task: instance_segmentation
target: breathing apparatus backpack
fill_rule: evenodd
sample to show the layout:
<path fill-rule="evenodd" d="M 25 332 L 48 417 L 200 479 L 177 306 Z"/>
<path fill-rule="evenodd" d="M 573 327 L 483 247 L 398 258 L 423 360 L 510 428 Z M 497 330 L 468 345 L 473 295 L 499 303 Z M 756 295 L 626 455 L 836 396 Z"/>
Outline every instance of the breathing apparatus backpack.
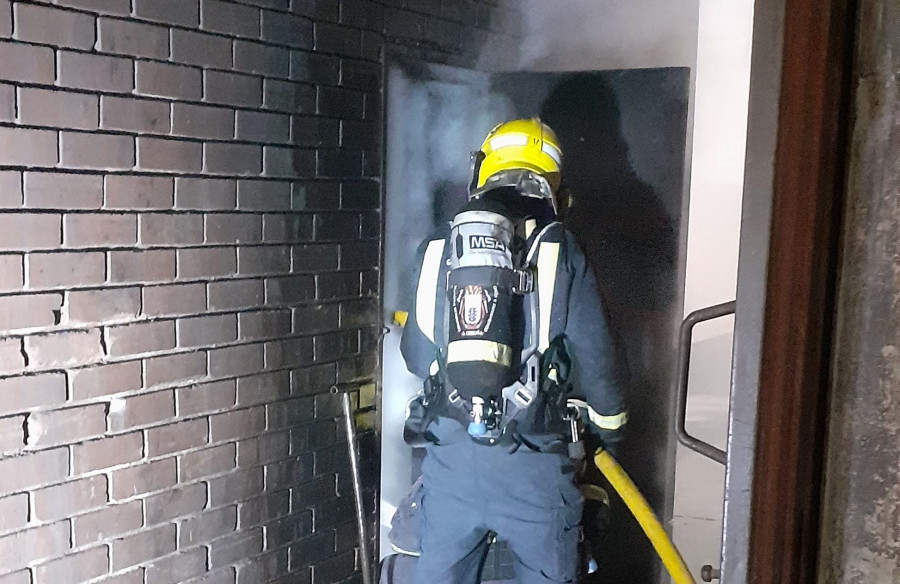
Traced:
<path fill-rule="evenodd" d="M 469 434 L 475 439 L 490 444 L 497 443 L 509 421 L 534 401 L 540 384 L 536 328 L 538 321 L 534 274 L 530 262 L 545 229 L 535 237 L 529 249 L 525 249 L 525 239 L 516 234 L 516 221 L 508 215 L 504 206 L 487 198 L 476 198 L 469 201 L 453 218 L 449 237 L 450 253 L 446 283 L 445 352 L 438 355 L 441 382 L 447 389 L 447 398 L 452 408 L 464 412 Z M 526 327 L 531 329 L 531 335 L 525 335 Z"/>

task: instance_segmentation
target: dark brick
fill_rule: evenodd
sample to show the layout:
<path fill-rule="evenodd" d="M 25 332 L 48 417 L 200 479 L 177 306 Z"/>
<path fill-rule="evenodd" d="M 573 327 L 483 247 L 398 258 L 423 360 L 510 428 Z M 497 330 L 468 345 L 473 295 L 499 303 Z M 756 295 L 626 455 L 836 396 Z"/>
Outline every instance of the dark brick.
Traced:
<path fill-rule="evenodd" d="M 62 296 L 58 294 L 43 294 L 39 295 L 21 295 L 0 297 L 0 329 L 9 332 L 17 330 L 52 326 L 57 322 L 56 316 L 62 304 Z"/>
<path fill-rule="evenodd" d="M 360 279 L 359 272 L 335 272 L 316 275 L 316 297 L 320 300 L 331 300 L 339 298 L 358 297 L 360 293 Z"/>
<path fill-rule="evenodd" d="M 311 241 L 313 229 L 312 217 L 308 215 L 301 215 L 295 214 L 265 214 L 264 219 L 263 239 L 269 243 L 292 243 L 302 241 Z"/>
<path fill-rule="evenodd" d="M 268 553 L 253 559 L 248 563 L 243 564 L 238 567 L 237 584 L 252 584 L 260 582 L 268 582 L 285 573 L 288 567 L 288 559 L 287 548 Z"/>
<path fill-rule="evenodd" d="M 313 24 L 309 19 L 283 13 L 264 10 L 262 14 L 262 39 L 268 42 L 279 44 L 289 45 L 296 48 L 311 49 L 313 45 Z M 284 69 L 283 76 L 288 75 Z"/>
<path fill-rule="evenodd" d="M 137 569 L 121 572 L 113 576 L 100 580 L 95 584 L 144 584 L 144 568 L 137 568 Z"/>
<path fill-rule="evenodd" d="M 147 454 L 150 458 L 196 448 L 208 443 L 208 422 L 206 418 L 200 418 L 156 428 L 152 428 L 147 431 Z"/>
<path fill-rule="evenodd" d="M 233 109 L 203 105 L 174 103 L 172 107 L 172 118 L 173 134 L 198 138 L 233 138 L 235 133 L 235 113 Z"/>
<path fill-rule="evenodd" d="M 263 238 L 262 216 L 256 214 L 238 213 L 217 213 L 206 215 L 206 243 L 254 243 L 261 242 Z"/>
<path fill-rule="evenodd" d="M 204 148 L 204 166 L 206 171 L 211 173 L 233 175 L 259 175 L 262 171 L 262 147 L 257 145 L 232 143 L 205 143 Z"/>
<path fill-rule="evenodd" d="M 189 314 L 203 311 L 206 307 L 206 286 L 202 284 L 178 284 L 143 288 L 143 314 L 152 317 L 156 316 Z"/>
<path fill-rule="evenodd" d="M 178 320 L 178 343 L 180 347 L 188 347 L 209 346 L 236 340 L 237 336 L 237 317 L 233 314 L 206 316 Z"/>
<path fill-rule="evenodd" d="M 236 119 L 236 137 L 241 140 L 281 144 L 290 142 L 291 137 L 291 119 L 289 115 L 254 111 L 246 111 L 242 110 L 237 112 Z"/>
<path fill-rule="evenodd" d="M 352 28 L 325 22 L 316 22 L 315 27 L 315 47 L 317 51 L 351 57 L 359 57 L 361 53 L 361 33 L 359 29 Z"/>
<path fill-rule="evenodd" d="M 341 196 L 340 183 L 332 182 L 317 181 L 313 182 L 294 183 L 294 190 L 293 197 L 294 209 L 300 211 L 324 211 L 337 210 L 340 206 Z"/>
<path fill-rule="evenodd" d="M 146 569 L 146 584 L 180 584 L 191 578 L 205 573 L 207 565 L 207 553 L 205 548 L 199 548 L 177 554 L 152 563 Z"/>
<path fill-rule="evenodd" d="M 218 506 L 238 502 L 251 498 L 263 490 L 263 468 L 256 468 L 229 474 L 209 481 L 210 497 L 210 506 Z"/>
<path fill-rule="evenodd" d="M 72 400 L 88 399 L 112 394 L 140 389 L 142 384 L 141 375 L 141 361 L 133 361 L 77 370 L 70 373 Z"/>
<path fill-rule="evenodd" d="M 289 182 L 258 180 L 241 180 L 238 184 L 238 208 L 245 210 L 290 210 L 291 186 Z"/>
<path fill-rule="evenodd" d="M 14 416 L 10 417 L 0 418 L 0 455 L 13 454 L 20 452 L 25 445 L 25 438 L 24 429 L 26 422 L 26 416 Z"/>
<path fill-rule="evenodd" d="M 200 69 L 164 63 L 145 61 L 137 61 L 136 66 L 136 89 L 139 94 L 179 99 L 199 100 L 203 93 L 203 73 Z"/>
<path fill-rule="evenodd" d="M 239 526 L 243 530 L 253 526 L 259 525 L 287 515 L 290 511 L 290 494 L 288 490 L 274 493 L 263 493 L 259 496 L 243 503 L 239 507 Z"/>
<path fill-rule="evenodd" d="M 378 321 L 379 311 L 377 303 L 367 300 L 355 301 L 341 303 L 341 309 L 340 326 L 343 328 L 356 328 L 376 325 Z"/>
<path fill-rule="evenodd" d="M 19 121 L 25 124 L 52 127 L 73 128 L 89 130 L 97 130 L 99 123 L 99 98 L 94 95 L 30 88 L 19 88 L 18 107 Z"/>
<path fill-rule="evenodd" d="M 236 580 L 236 575 L 233 567 L 228 567 L 226 568 L 210 572 L 200 577 L 184 583 L 185 584 L 235 584 Z"/>
<path fill-rule="evenodd" d="M 174 393 L 171 389 L 152 393 L 144 393 L 130 398 L 120 398 L 111 403 L 108 418 L 109 429 L 113 432 L 119 432 L 133 427 L 149 425 L 169 419 L 175 416 Z"/>
<path fill-rule="evenodd" d="M 375 2 L 368 0 L 340 0 L 340 22 L 343 24 L 376 31 L 382 32 L 384 28 L 384 7 Z M 460 4 L 457 1 L 450 4 Z"/>
<path fill-rule="evenodd" d="M 320 87 L 318 93 L 317 110 L 319 114 L 335 117 L 362 120 L 364 111 L 364 93 L 351 89 L 335 87 Z"/>
<path fill-rule="evenodd" d="M 0 566 L 9 567 L 23 566 L 42 559 L 58 557 L 70 550 L 69 539 L 69 532 L 70 526 L 68 520 L 23 531 L 0 538 Z"/>
<path fill-rule="evenodd" d="M 5 291 L 20 291 L 24 284 L 24 267 L 23 256 L 19 255 L 0 255 L 0 290 Z"/>
<path fill-rule="evenodd" d="M 0 459 L 0 476 L 5 477 L 0 487 L 0 494 L 13 493 L 44 484 L 62 481 L 69 475 L 69 460 L 67 448 L 59 448 L 12 458 Z M 1 561 L 0 565 L 5 565 Z"/>
<path fill-rule="evenodd" d="M 72 447 L 74 465 L 73 469 L 75 473 L 80 474 L 104 469 L 138 461 L 143 457 L 143 439 L 140 431 L 129 434 L 83 443 Z"/>
<path fill-rule="evenodd" d="M 16 28 L 16 38 L 28 42 L 42 44 L 51 44 L 56 46 L 89 49 L 93 47 L 95 40 L 95 20 L 91 15 L 42 6 L 16 3 L 14 7 Z"/>
<path fill-rule="evenodd" d="M 126 499 L 147 493 L 162 490 L 173 486 L 177 483 L 176 476 L 176 459 L 172 457 L 154 462 L 146 463 L 112 472 L 112 498 L 116 500 Z"/>
<path fill-rule="evenodd" d="M 356 569 L 355 562 L 355 551 L 351 550 L 332 558 L 323 560 L 313 566 L 313 568 L 317 581 L 326 582 L 338 582 L 346 579 L 353 575 Z"/>
<path fill-rule="evenodd" d="M 291 316 L 289 310 L 275 311 L 245 312 L 239 315 L 240 340 L 254 340 L 281 337 L 291 332 Z"/>
<path fill-rule="evenodd" d="M 200 172 L 203 167 L 203 144 L 199 142 L 191 142 L 180 140 L 145 137 L 137 137 L 137 159 L 138 167 L 145 170 L 154 170 L 172 172 L 182 171 L 187 172 Z"/>
<path fill-rule="evenodd" d="M 144 57 L 166 60 L 169 55 L 169 30 L 164 27 L 123 20 L 106 18 L 98 18 L 99 39 L 98 46 L 101 51 L 108 53 L 116 53 L 133 56 Z"/>
<path fill-rule="evenodd" d="M 107 176 L 106 181 L 106 196 L 105 207 L 112 209 L 168 209 L 173 207 L 173 201 L 174 184 L 172 178 L 164 177 L 132 176 Z"/>
<path fill-rule="evenodd" d="M 313 148 L 322 147 L 334 148 L 340 145 L 341 128 L 340 121 L 335 119 L 309 116 L 293 116 L 291 126 L 291 139 L 296 146 Z"/>
<path fill-rule="evenodd" d="M 82 442 L 87 439 L 102 435 L 106 429 L 106 413 L 104 405 L 98 404 L 66 409 L 32 413 L 28 417 L 26 425 L 28 438 L 27 445 L 32 448 L 37 448 Z"/>
<path fill-rule="evenodd" d="M 0 517 L 3 517 L 3 524 L 0 528 L 1 532 L 20 531 L 26 527 L 29 519 L 29 507 L 28 494 L 24 493 L 0 499 Z"/>
<path fill-rule="evenodd" d="M 350 467 L 346 445 L 340 445 L 340 446 L 315 452 L 315 475 L 334 473 L 346 473 L 349 477 L 350 471 Z"/>
<path fill-rule="evenodd" d="M 269 463 L 286 458 L 290 455 L 290 433 L 285 431 L 267 433 L 258 437 L 241 441 L 238 445 L 238 466 L 242 468 L 249 468 Z"/>
<path fill-rule="evenodd" d="M 98 360 L 104 357 L 101 342 L 101 334 L 99 330 L 77 331 L 55 333 L 25 338 L 24 348 L 29 358 L 29 365 L 38 368 L 64 367 L 87 364 Z"/>
<path fill-rule="evenodd" d="M 171 44 L 172 60 L 176 62 L 205 67 L 230 68 L 232 64 L 232 41 L 228 38 L 190 30 L 172 29 L 171 34 Z"/>
<path fill-rule="evenodd" d="M 317 530 L 332 528 L 351 522 L 355 516 L 355 509 L 353 501 L 351 497 L 343 497 L 320 505 L 315 509 L 316 525 Z"/>
<path fill-rule="evenodd" d="M 338 85 L 340 77 L 340 57 L 303 51 L 293 51 L 291 55 L 291 79 L 297 81 L 303 81 L 311 83 L 329 85 Z"/>
<path fill-rule="evenodd" d="M 222 508 L 208 511 L 184 521 L 181 525 L 179 543 L 179 548 L 187 548 L 194 545 L 204 544 L 235 531 L 237 524 L 237 505 L 233 505 Z"/>
<path fill-rule="evenodd" d="M 263 548 L 263 536 L 261 527 L 228 537 L 216 540 L 210 544 L 210 567 L 214 569 L 224 566 L 228 566 L 236 562 L 259 554 Z"/>
<path fill-rule="evenodd" d="M 170 320 L 135 324 L 109 328 L 107 336 L 107 341 L 109 354 L 113 356 L 121 356 L 155 352 L 175 348 L 175 321 Z"/>
<path fill-rule="evenodd" d="M 356 120 L 343 120 L 341 123 L 341 134 L 340 147 L 347 149 L 356 150 L 360 149 L 365 150 L 373 150 L 379 147 L 381 140 L 379 133 L 377 123 L 366 120 L 362 121 Z"/>
<path fill-rule="evenodd" d="M 50 249 L 60 246 L 62 242 L 61 216 L 53 214 L 42 214 L 17 213 L 13 214 L 0 214 L 0 249 L 11 250 Z"/>
<path fill-rule="evenodd" d="M 73 291 L 69 293 L 67 305 L 69 322 L 74 323 L 103 323 L 136 318 L 141 312 L 141 292 L 139 287 L 83 291 Z"/>
<path fill-rule="evenodd" d="M 182 481 L 187 481 L 211 477 L 234 470 L 236 466 L 236 447 L 234 443 L 228 443 L 215 447 L 185 454 L 181 457 L 180 468 L 180 476 Z M 206 500 L 204 490 L 204 505 Z"/>
<path fill-rule="evenodd" d="M 150 561 L 176 551 L 177 540 L 175 524 L 168 524 L 157 528 L 146 530 L 126 538 L 114 541 L 112 545 L 112 569 L 116 571 Z"/>
<path fill-rule="evenodd" d="M 341 210 L 372 210 L 380 208 L 380 188 L 379 183 L 372 181 L 354 181 L 350 182 L 345 182 L 341 185 L 340 206 Z"/>
<path fill-rule="evenodd" d="M 281 339 L 270 342 L 266 344 L 266 368 L 270 370 L 302 366 L 310 364 L 313 360 L 313 338 L 305 337 Z"/>
<path fill-rule="evenodd" d="M 61 161 L 63 166 L 79 168 L 108 169 L 119 169 L 128 170 L 133 168 L 135 163 L 134 139 L 129 136 L 76 133 L 62 132 L 60 136 Z"/>
<path fill-rule="evenodd" d="M 22 339 L 10 338 L 8 339 L 0 340 L 0 374 L 7 375 L 14 373 L 20 372 L 25 369 L 25 357 L 22 351 Z M 4 403 L 3 389 L 0 389 L 0 403 Z M 0 388 L 3 387 L 5 380 L 0 379 Z"/>
<path fill-rule="evenodd" d="M 227 276 L 235 274 L 237 270 L 237 260 L 235 247 L 207 247 L 177 250 L 178 262 L 178 277 L 184 279 L 191 279 Z"/>
<path fill-rule="evenodd" d="M 110 281 L 115 282 L 151 282 L 168 281 L 175 278 L 176 272 L 176 250 L 142 250 L 140 251 L 116 251 L 110 252 Z"/>
<path fill-rule="evenodd" d="M 99 175 L 79 175 L 45 172 L 25 172 L 24 177 L 25 206 L 32 208 L 55 209 L 99 209 L 103 203 L 103 178 Z"/>
<path fill-rule="evenodd" d="M 61 252 L 57 253 L 36 253 L 29 256 L 28 284 L 30 288 L 36 289 L 45 288 L 74 288 L 102 284 L 106 278 L 105 254 L 101 252 L 82 252 L 76 253 Z"/>
<path fill-rule="evenodd" d="M 264 367 L 264 344 L 258 343 L 256 344 L 242 345 L 233 347 L 214 349 L 209 352 L 209 370 L 210 376 L 215 378 L 236 376 L 250 374 L 260 370 Z"/>
<path fill-rule="evenodd" d="M 290 70 L 290 53 L 288 49 L 272 46 L 267 44 L 242 40 L 235 40 L 234 45 L 234 69 L 241 72 L 258 74 L 273 77 L 288 78 Z M 288 14 L 281 16 L 289 18 Z"/>
<path fill-rule="evenodd" d="M 315 281 L 313 276 L 290 276 L 288 277 L 268 278 L 266 281 L 266 305 L 291 304 L 312 300 L 315 296 Z"/>
<path fill-rule="evenodd" d="M 22 186 L 23 180 L 22 173 L 11 171 L 0 171 L 0 206 L 4 207 L 17 208 L 22 206 L 23 202 L 23 190 Z"/>
<path fill-rule="evenodd" d="M 269 402 L 278 399 L 289 397 L 290 393 L 290 376 L 288 371 L 261 374 L 249 377 L 239 378 L 237 386 L 237 402 L 239 406 L 244 406 Z"/>
<path fill-rule="evenodd" d="M 267 419 L 267 428 L 271 430 L 276 429 L 288 428 L 309 423 L 315 418 L 314 403 L 312 397 L 301 397 L 275 403 L 270 403 L 266 405 Z"/>
<path fill-rule="evenodd" d="M 164 101 L 103 96 L 101 100 L 101 128 L 139 132 L 168 133 L 170 129 L 170 105 Z"/>
<path fill-rule="evenodd" d="M 93 12 L 108 13 L 122 15 L 128 15 L 131 11 L 131 0 L 57 0 L 56 3 L 60 5 L 88 10 Z"/>
<path fill-rule="evenodd" d="M 360 178 L 364 175 L 362 171 L 363 165 L 362 153 L 358 151 L 346 150 L 319 150 L 318 153 L 316 176 L 335 178 L 341 177 L 352 178 Z"/>
<path fill-rule="evenodd" d="M 83 214 L 67 214 L 64 219 L 65 245 L 69 247 L 108 247 L 131 246 L 137 242 L 137 215 L 101 213 L 85 213 Z"/>
<path fill-rule="evenodd" d="M 177 389 L 176 394 L 179 414 L 183 416 L 208 413 L 232 407 L 235 405 L 235 396 L 236 392 L 234 379 L 197 385 Z"/>
<path fill-rule="evenodd" d="M 256 246 L 252 247 L 238 247 L 238 274 L 243 276 L 250 275 L 267 275 L 289 273 L 291 269 L 291 257 L 290 248 L 286 246 Z"/>
<path fill-rule="evenodd" d="M 82 89 L 115 92 L 131 92 L 134 88 L 134 62 L 128 59 L 85 53 L 78 53 L 67 51 L 59 51 L 57 56 L 58 82 L 61 86 L 72 87 Z"/>
<path fill-rule="evenodd" d="M 336 244 L 319 244 L 317 245 L 299 245 L 292 248 L 293 267 L 295 272 L 319 272 L 335 270 L 339 267 L 339 246 Z"/>
<path fill-rule="evenodd" d="M 327 531 L 327 532 L 316 534 L 293 543 L 290 547 L 290 570 L 296 570 L 302 568 L 331 556 L 335 553 L 335 535 L 333 531 Z"/>
<path fill-rule="evenodd" d="M 203 216 L 199 214 L 167 214 L 150 213 L 141 215 L 140 222 L 140 236 L 142 245 L 181 245 L 198 244 L 203 242 Z"/>
<path fill-rule="evenodd" d="M 200 379 L 206 376 L 206 356 L 204 352 L 191 352 L 181 354 L 151 358 L 145 360 L 145 378 L 144 386 L 149 387 L 189 381 Z"/>
<path fill-rule="evenodd" d="M 297 540 L 305 537 L 311 534 L 313 530 L 313 520 L 312 513 L 308 512 L 300 512 L 279 519 L 266 526 L 266 545 L 267 549 L 276 549 L 289 544 Z"/>
<path fill-rule="evenodd" d="M 301 176 L 314 176 L 316 169 L 316 152 L 311 149 L 300 149 L 292 147 L 265 146 L 264 151 L 264 174 L 269 177 L 286 179 Z"/>
<path fill-rule="evenodd" d="M 171 490 L 147 497 L 144 501 L 147 525 L 151 526 L 200 512 L 205 508 L 207 500 L 207 489 L 206 484 L 201 482 L 196 484 L 181 485 Z M 183 475 L 182 481 L 186 480 Z M 211 451 L 200 451 L 206 453 Z"/>
<path fill-rule="evenodd" d="M 255 435 L 265 430 L 266 426 L 266 420 L 265 409 L 261 407 L 253 407 L 210 416 L 210 436 L 211 442 L 218 442 Z"/>
<path fill-rule="evenodd" d="M 188 178 L 178 177 L 176 181 L 176 206 L 180 209 L 215 210 L 227 210 L 236 208 L 236 184 L 234 180 L 207 178 Z"/>
<path fill-rule="evenodd" d="M 266 466 L 266 489 L 269 491 L 277 491 L 283 489 L 288 489 L 297 484 L 302 483 L 312 478 L 313 466 L 313 457 L 312 453 L 307 453 L 298 457 L 270 464 Z"/>
<path fill-rule="evenodd" d="M 205 98 L 207 102 L 247 107 L 259 107 L 263 101 L 262 78 L 239 74 L 214 71 L 205 71 L 203 84 Z"/>
<path fill-rule="evenodd" d="M 316 20 L 320 20 L 335 21 L 339 20 L 339 10 L 340 12 L 339 0 L 292 0 L 290 8 L 291 12 L 312 18 Z"/>
<path fill-rule="evenodd" d="M 134 0 L 134 12 L 136 16 L 150 20 L 155 20 L 167 23 L 189 27 L 197 27 L 200 23 L 199 0 Z"/>
<path fill-rule="evenodd" d="M 32 516 L 35 521 L 48 522 L 67 518 L 73 515 L 105 505 L 108 501 L 108 488 L 106 476 L 100 475 L 89 478 L 78 480 L 32 492 L 33 504 Z"/>
<path fill-rule="evenodd" d="M 370 269 L 376 269 L 380 264 L 380 248 L 377 241 L 359 241 L 357 242 L 346 242 L 341 244 L 341 259 L 340 268 L 343 270 L 353 270 L 360 271 Z"/>
<path fill-rule="evenodd" d="M 208 304 L 210 310 L 233 310 L 259 307 L 264 301 L 266 297 L 266 285 L 263 279 L 244 279 L 210 283 L 208 291 Z"/>
<path fill-rule="evenodd" d="M 237 36 L 258 37 L 260 32 L 260 11 L 257 7 L 243 6 L 239 4 L 222 2 L 218 0 L 201 0 L 201 27 L 206 30 Z"/>
<path fill-rule="evenodd" d="M 263 93 L 263 105 L 267 109 L 290 113 L 314 113 L 316 108 L 316 87 L 312 85 L 295 83 L 287 81 L 267 78 L 264 82 Z"/>
<path fill-rule="evenodd" d="M 291 489 L 292 495 L 292 509 L 296 510 L 303 509 L 311 509 L 320 502 L 330 500 L 336 498 L 337 494 L 337 485 L 334 475 L 323 475 L 315 478 L 307 482 L 297 485 L 292 485 Z"/>
<path fill-rule="evenodd" d="M 133 501 L 128 503 L 116 505 L 110 505 L 99 511 L 82 516 L 73 519 L 73 539 L 76 546 L 80 547 L 118 537 L 137 530 L 143 526 L 142 506 L 140 501 Z"/>

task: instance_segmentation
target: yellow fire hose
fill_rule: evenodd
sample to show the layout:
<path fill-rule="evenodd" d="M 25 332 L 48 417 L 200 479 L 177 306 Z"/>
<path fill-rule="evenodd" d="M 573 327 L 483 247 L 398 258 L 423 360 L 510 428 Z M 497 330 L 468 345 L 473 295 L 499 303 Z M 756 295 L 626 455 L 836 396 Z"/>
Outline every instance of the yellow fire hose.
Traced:
<path fill-rule="evenodd" d="M 675 584 L 696 584 L 683 559 L 668 536 L 647 502 L 626 473 L 613 457 L 602 449 L 596 452 L 594 461 L 597 467 L 619 494 L 648 537 Z"/>

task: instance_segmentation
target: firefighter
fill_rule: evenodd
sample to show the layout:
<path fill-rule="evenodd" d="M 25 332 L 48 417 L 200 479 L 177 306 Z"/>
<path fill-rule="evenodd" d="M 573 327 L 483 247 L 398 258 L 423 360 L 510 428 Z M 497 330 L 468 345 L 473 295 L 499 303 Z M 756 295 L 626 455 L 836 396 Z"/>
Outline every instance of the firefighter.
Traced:
<path fill-rule="evenodd" d="M 578 395 L 586 405 L 584 417 L 607 449 L 614 449 L 626 422 L 622 373 L 612 335 L 592 271 L 572 234 L 555 220 L 560 206 L 562 156 L 556 134 L 538 119 L 519 119 L 500 124 L 489 133 L 473 160 L 470 202 L 454 220 L 420 245 L 414 293 L 400 346 L 409 371 L 425 380 L 423 394 L 408 407 L 407 442 L 427 448 L 422 470 L 423 491 L 418 548 L 422 551 L 415 568 L 415 584 L 477 584 L 491 535 L 506 542 L 512 555 L 517 579 L 521 584 L 569 583 L 578 579 L 583 498 L 575 482 L 577 461 L 570 458 L 566 399 Z"/>

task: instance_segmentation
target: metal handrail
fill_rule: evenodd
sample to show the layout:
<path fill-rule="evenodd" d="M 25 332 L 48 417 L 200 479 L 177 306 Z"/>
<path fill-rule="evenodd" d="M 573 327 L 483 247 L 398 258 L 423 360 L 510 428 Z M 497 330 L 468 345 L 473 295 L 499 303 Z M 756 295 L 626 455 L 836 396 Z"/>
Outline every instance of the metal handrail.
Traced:
<path fill-rule="evenodd" d="M 690 361 L 693 329 L 696 324 L 736 313 L 736 301 L 725 303 L 694 311 L 687 316 L 681 326 L 679 340 L 679 360 L 677 374 L 675 432 L 679 443 L 698 453 L 724 465 L 726 464 L 726 453 L 717 447 L 689 434 L 686 429 L 686 418 Z"/>

